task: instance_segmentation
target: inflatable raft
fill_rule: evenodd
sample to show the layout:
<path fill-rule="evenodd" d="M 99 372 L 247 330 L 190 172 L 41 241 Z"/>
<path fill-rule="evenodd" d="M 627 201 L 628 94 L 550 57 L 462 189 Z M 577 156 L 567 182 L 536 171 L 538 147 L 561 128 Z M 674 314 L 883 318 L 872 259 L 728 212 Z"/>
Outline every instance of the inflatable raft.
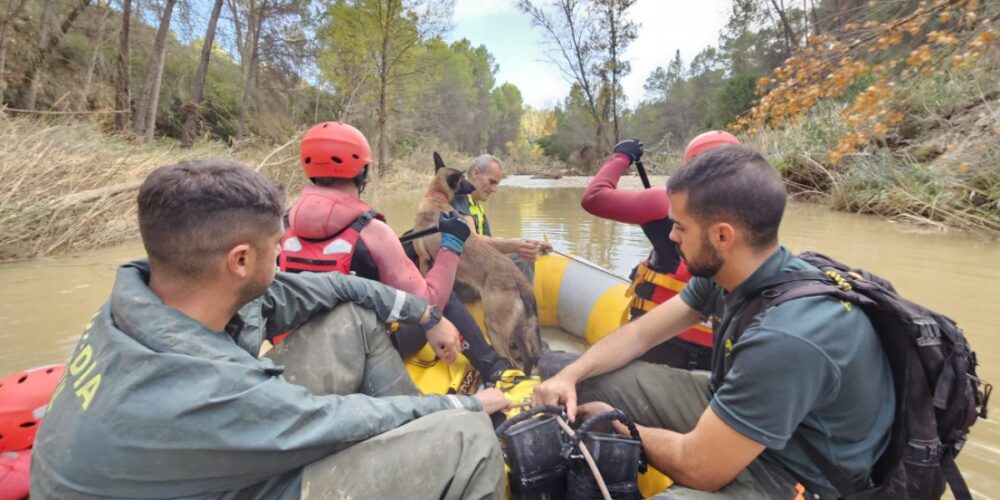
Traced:
<path fill-rule="evenodd" d="M 542 256 L 536 261 L 534 288 L 543 338 L 552 350 L 581 352 L 627 321 L 629 300 L 625 293 L 630 283 L 627 279 L 581 258 L 555 253 Z M 478 375 L 467 359 L 461 356 L 451 365 L 436 359 L 432 349 L 427 345 L 407 362 L 407 371 L 424 394 L 472 393 L 478 385 Z M 483 311 L 480 304 L 474 303 L 467 306 L 482 329 L 486 331 L 483 321 Z"/>
<path fill-rule="evenodd" d="M 559 253 L 551 253 L 536 260 L 534 288 L 543 340 L 554 350 L 581 352 L 628 321 L 630 299 L 625 295 L 630 285 L 629 280 L 584 259 Z M 480 384 L 479 376 L 466 358 L 461 355 L 452 365 L 437 360 L 430 346 L 426 346 L 406 363 L 407 371 L 424 394 L 439 394 L 473 392 Z M 672 484 L 671 480 L 652 466 L 639 476 L 639 489 L 645 499 L 665 490 Z M 482 329 L 486 331 L 483 321 L 483 310 L 479 303 L 466 305 Z"/>

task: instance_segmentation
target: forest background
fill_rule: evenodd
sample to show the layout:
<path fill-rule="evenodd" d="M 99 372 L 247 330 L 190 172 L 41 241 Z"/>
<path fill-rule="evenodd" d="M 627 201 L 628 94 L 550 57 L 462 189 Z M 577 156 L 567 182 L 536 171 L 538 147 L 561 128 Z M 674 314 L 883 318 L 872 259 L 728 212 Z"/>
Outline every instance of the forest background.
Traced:
<path fill-rule="evenodd" d="M 562 102 L 549 110 L 527 107 L 517 86 L 497 81 L 497 64 L 488 47 L 464 40 L 446 42 L 455 2 L 439 0 L 0 0 L 0 91 L 4 105 L 0 122 L 0 260 L 30 257 L 99 246 L 134 237 L 132 196 L 143 176 L 158 165 L 205 156 L 235 157 L 295 190 L 304 182 L 296 167 L 298 134 L 315 122 L 334 119 L 355 124 L 371 139 L 377 184 L 388 190 L 423 179 L 432 149 L 457 160 L 488 152 L 504 158 L 507 171 L 552 175 L 593 173 L 620 138 L 638 137 L 647 145 L 647 167 L 662 174 L 677 169 L 685 142 L 706 129 L 729 129 L 767 154 L 797 196 L 827 203 L 836 209 L 878 214 L 938 229 L 959 227 L 1000 234 L 1000 55 L 997 47 L 1000 0 L 732 0 L 729 18 L 716 43 L 685 62 L 679 51 L 664 47 L 663 64 L 647 76 L 644 96 L 626 96 L 621 82 L 632 70 L 625 53 L 638 28 L 628 15 L 636 0 L 513 0 L 546 42 L 537 55 L 556 67 L 572 86 Z"/>

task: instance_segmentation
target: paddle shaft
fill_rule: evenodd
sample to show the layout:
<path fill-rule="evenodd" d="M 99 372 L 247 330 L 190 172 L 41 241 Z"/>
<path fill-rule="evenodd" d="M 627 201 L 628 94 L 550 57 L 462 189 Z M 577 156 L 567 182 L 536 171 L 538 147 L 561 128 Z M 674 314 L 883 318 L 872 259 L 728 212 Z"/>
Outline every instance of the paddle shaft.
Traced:
<path fill-rule="evenodd" d="M 652 186 L 648 178 L 647 173 L 641 160 L 637 160 L 635 163 L 637 170 L 644 188 L 648 189 Z"/>
<path fill-rule="evenodd" d="M 406 243 L 410 241 L 434 234 L 440 232 L 439 228 L 435 226 L 411 233 L 399 238 L 400 243 Z"/>

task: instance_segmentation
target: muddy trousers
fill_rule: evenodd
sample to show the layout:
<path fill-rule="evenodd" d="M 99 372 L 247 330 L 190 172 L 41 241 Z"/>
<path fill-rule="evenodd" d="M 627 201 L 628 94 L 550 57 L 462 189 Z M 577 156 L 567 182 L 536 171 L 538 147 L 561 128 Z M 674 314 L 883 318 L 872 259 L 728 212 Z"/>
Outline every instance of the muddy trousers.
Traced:
<path fill-rule="evenodd" d="M 423 417 L 390 431 L 361 442 L 306 466 L 303 473 L 302 498 L 469 499 L 502 499 L 504 484 L 503 459 L 489 419 L 484 413 L 459 410 L 447 410 Z M 351 304 L 342 304 L 329 313 L 318 316 L 295 331 L 266 356 L 284 367 L 286 380 L 305 387 L 315 394 L 340 394 L 363 393 L 371 396 L 418 395 L 418 391 L 406 371 L 398 354 L 389 341 L 386 326 L 378 321 L 373 312 Z"/>
<path fill-rule="evenodd" d="M 641 425 L 662 428 L 684 433 L 692 430 L 708 405 L 710 396 L 707 377 L 699 374 L 658 364 L 636 361 L 619 370 L 586 381 L 578 386 L 579 402 L 603 401 L 623 411 Z M 758 458 L 731 483 L 716 494 L 674 485 L 654 498 L 662 499 L 792 499 L 798 496 L 795 480 L 777 465 Z"/>
<path fill-rule="evenodd" d="M 442 313 L 443 316 L 453 323 L 464 339 L 463 353 L 475 368 L 487 381 L 492 376 L 512 367 L 510 363 L 500 357 L 487 341 L 483 332 L 456 293 L 452 293 Z M 403 360 L 410 358 L 422 349 L 426 343 L 425 332 L 418 325 L 402 325 L 392 336 L 392 341 Z"/>

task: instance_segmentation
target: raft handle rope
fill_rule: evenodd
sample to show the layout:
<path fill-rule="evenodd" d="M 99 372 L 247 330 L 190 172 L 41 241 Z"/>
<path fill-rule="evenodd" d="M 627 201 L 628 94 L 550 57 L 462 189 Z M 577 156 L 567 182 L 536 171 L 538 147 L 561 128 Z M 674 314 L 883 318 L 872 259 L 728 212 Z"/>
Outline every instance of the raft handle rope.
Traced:
<path fill-rule="evenodd" d="M 605 500 L 613 500 L 601 473 L 589 450 L 581 440 L 577 440 L 576 435 L 572 428 L 558 415 L 555 420 L 565 432 L 577 443 L 583 457 L 591 471 L 604 499 Z"/>

